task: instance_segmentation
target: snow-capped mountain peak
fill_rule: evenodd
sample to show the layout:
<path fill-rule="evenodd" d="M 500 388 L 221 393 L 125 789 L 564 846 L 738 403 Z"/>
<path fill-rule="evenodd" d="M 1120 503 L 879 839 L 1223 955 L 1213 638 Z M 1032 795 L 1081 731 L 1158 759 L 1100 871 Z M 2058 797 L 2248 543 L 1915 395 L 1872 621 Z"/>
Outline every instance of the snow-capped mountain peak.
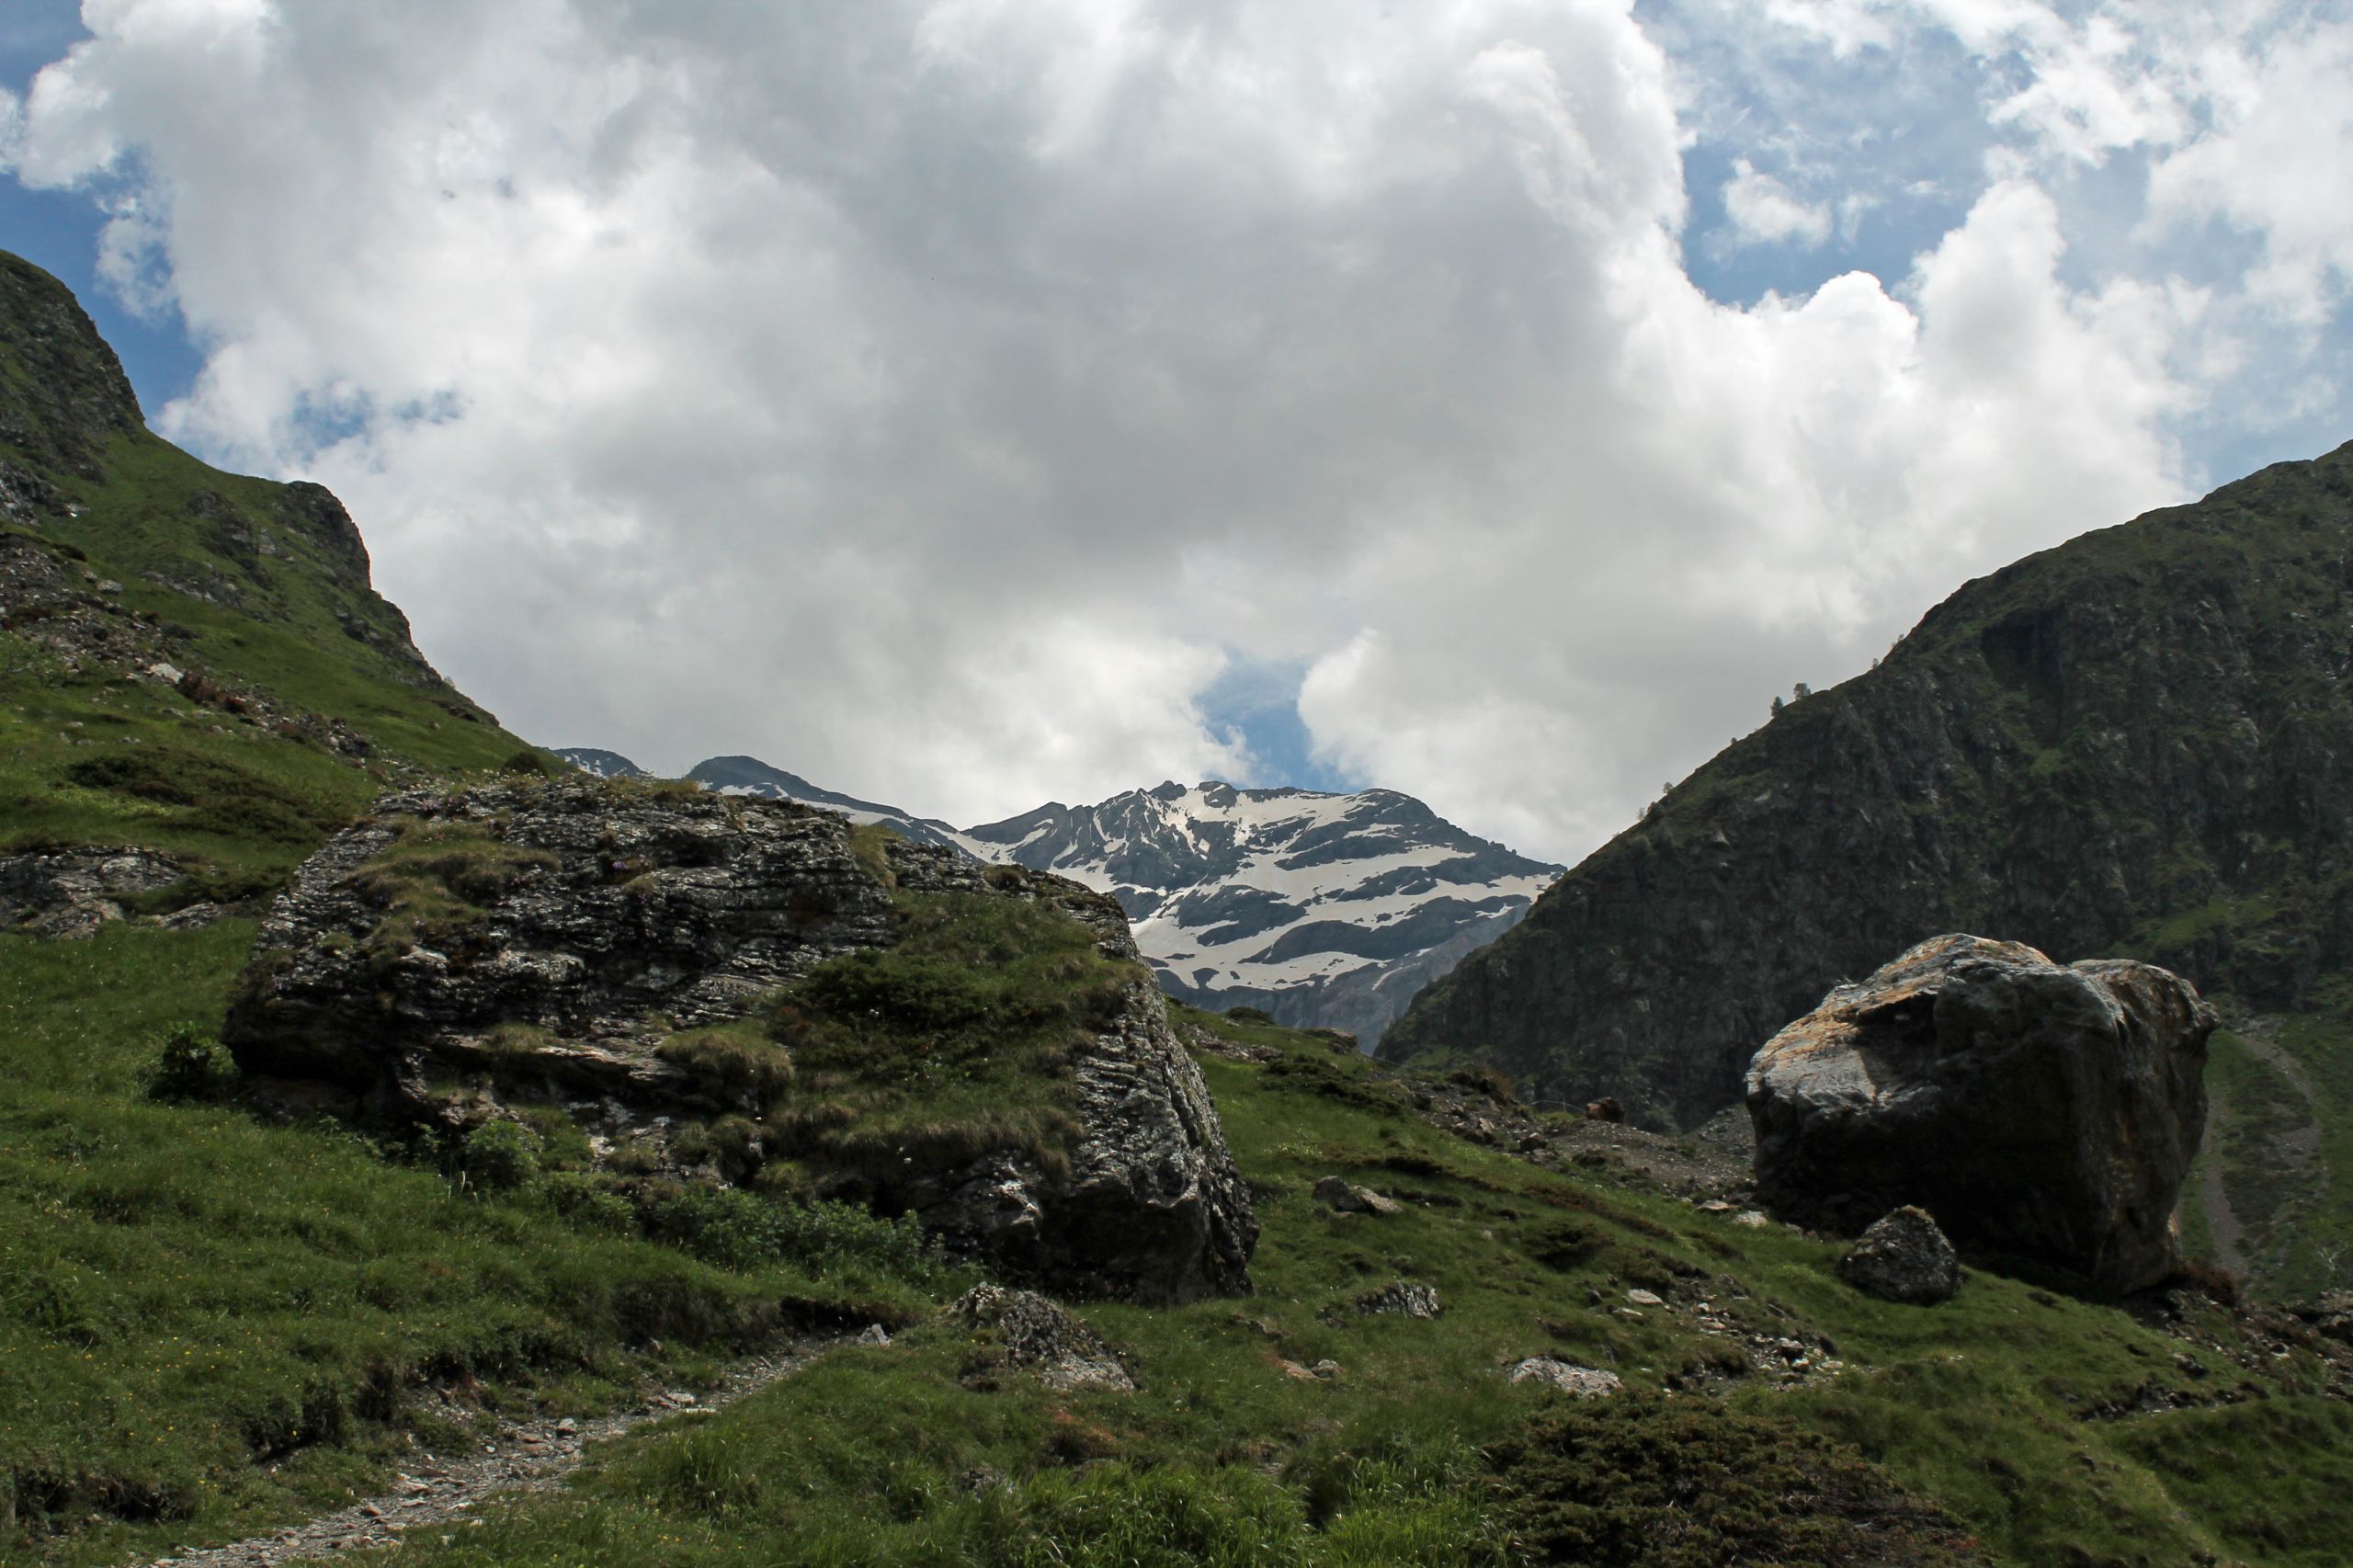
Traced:
<path fill-rule="evenodd" d="M 1188 788 L 1172 781 L 1081 808 L 1052 806 L 965 832 L 995 857 L 1074 877 L 1117 896 L 1136 924 L 1136 938 L 1173 994 L 1210 1006 L 1258 1006 L 1284 1021 L 1347 1028 L 1369 1044 L 1416 990 L 1514 924 L 1560 870 L 1454 828 L 1415 798 L 1386 789 L 1345 794 L 1290 789 L 1242 789 L 1212 780 Z"/>

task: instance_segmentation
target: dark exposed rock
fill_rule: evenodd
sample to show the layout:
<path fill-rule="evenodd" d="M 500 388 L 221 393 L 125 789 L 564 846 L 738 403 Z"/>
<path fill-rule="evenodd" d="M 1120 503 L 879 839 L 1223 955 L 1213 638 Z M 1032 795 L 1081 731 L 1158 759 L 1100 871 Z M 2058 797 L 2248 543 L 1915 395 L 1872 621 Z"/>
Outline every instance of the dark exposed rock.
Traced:
<path fill-rule="evenodd" d="M 1049 1299 L 1030 1291 L 983 1285 L 975 1287 L 949 1309 L 967 1328 L 991 1339 L 995 1353 L 978 1371 L 981 1378 L 999 1368 L 1023 1372 L 1057 1392 L 1134 1392 L 1137 1386 L 1120 1354 L 1080 1320 Z"/>
<path fill-rule="evenodd" d="M 2216 1016 L 2185 980 L 2131 960 L 2089 960 L 2064 968 L 2020 944 L 1948 935 L 1922 943 L 1859 984 L 1842 986 L 1760 1050 L 1747 1075 L 1759 1197 L 1790 1218 L 1847 1230 L 1900 1204 L 1923 1205 L 1961 1243 L 2052 1261 L 2111 1289 L 2133 1290 L 2159 1280 L 2177 1264 L 2169 1217 L 2204 1128 L 2204 1057 Z"/>
<path fill-rule="evenodd" d="M 0 356 L 17 361 L 28 373 L 11 388 L 5 410 L 0 410 L 0 437 L 40 464 L 92 480 L 98 476 L 97 453 L 110 437 L 142 429 L 143 421 L 134 394 L 118 358 L 65 286 L 40 268 L 15 256 L 0 253 Z"/>
<path fill-rule="evenodd" d="M 675 1033 L 733 1021 L 825 959 L 891 945 L 899 932 L 881 868 L 858 858 L 846 821 L 831 812 L 702 791 L 573 778 L 390 797 L 302 866 L 269 917 L 222 1036 L 248 1077 L 331 1086 L 354 1108 L 465 1127 L 516 1099 L 558 1104 L 597 1121 L 607 1143 L 677 1148 L 672 1126 L 757 1113 L 734 1087 L 692 1072 L 658 1050 Z M 1022 1149 L 1004 1148 L 957 1168 L 909 1169 L 886 1194 L 951 1248 L 1073 1289 L 1163 1301 L 1246 1290 L 1256 1226 L 1199 1070 L 1171 1033 L 1162 1000 L 1140 968 L 1071 1054 L 1071 1102 L 1078 1131 L 1065 1167 L 1045 1168 Z M 1134 948 L 1117 903 L 1075 883 L 1017 868 L 985 868 L 949 851 L 893 841 L 886 847 L 888 879 L 905 893 L 957 892 L 1039 902 L 1082 925 L 1107 956 L 1134 961 Z M 404 866 L 431 875 L 424 892 L 401 881 Z"/>
<path fill-rule="evenodd" d="M 1711 760 L 1540 898 L 1523 922 L 1425 992 L 1382 1040 L 1383 1056 L 1441 1064 L 1483 1059 L 1509 1073 L 1530 1098 L 1574 1103 L 1612 1093 L 1644 1124 L 1692 1127 L 1739 1098 L 1743 1068 L 1760 1044 L 1834 985 L 1937 931 L 2000 930 L 2049 952 L 2131 951 L 2267 1011 L 2299 1006 L 2318 982 L 2353 960 L 2353 445 L 2313 461 L 2279 464 L 2187 506 L 2081 537 L 1969 584 L 1928 614 L 1873 670 L 1799 701 Z"/>
<path fill-rule="evenodd" d="M 1866 1294 L 1896 1302 L 1927 1305 L 1949 1301 L 1959 1290 L 1961 1272 L 1958 1254 L 1930 1214 L 1916 1206 L 1905 1206 L 1893 1210 L 1868 1227 L 1839 1263 L 1839 1273 L 1847 1282 Z"/>

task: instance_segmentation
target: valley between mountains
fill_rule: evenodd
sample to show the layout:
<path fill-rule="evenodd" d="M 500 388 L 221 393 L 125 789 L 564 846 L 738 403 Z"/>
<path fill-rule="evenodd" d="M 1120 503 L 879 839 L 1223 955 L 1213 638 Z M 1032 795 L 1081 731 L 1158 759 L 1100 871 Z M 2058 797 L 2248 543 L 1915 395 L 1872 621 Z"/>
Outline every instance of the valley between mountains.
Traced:
<path fill-rule="evenodd" d="M 150 433 L 113 353 L 55 278 L 0 256 L 0 1559 L 12 1563 L 851 1564 L 2287 1564 L 2344 1563 L 2353 1468 L 2353 1040 L 2345 758 L 2353 757 L 2353 449 L 2255 474 L 2199 504 L 2096 532 L 1961 589 L 1870 674 L 1790 705 L 1565 873 L 1462 832 L 1411 797 L 1172 783 L 960 829 L 728 756 L 660 779 L 611 753 L 537 746 L 443 678 L 372 584 L 361 528 L 324 489 L 220 472 Z"/>

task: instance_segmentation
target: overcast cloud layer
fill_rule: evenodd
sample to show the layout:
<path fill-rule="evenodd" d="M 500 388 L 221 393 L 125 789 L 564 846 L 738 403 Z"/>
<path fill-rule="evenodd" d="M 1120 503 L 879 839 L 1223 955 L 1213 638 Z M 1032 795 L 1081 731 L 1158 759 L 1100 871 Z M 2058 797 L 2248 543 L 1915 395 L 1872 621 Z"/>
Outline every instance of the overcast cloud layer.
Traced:
<path fill-rule="evenodd" d="M 2307 455 L 2347 435 L 2346 295 L 2353 280 L 2353 26 L 2336 6 L 2047 6 L 2029 0 L 1683 0 L 1677 4 L 1187 0 L 880 0 L 810 5 L 440 0 L 86 0 L 88 39 L 0 107 L 0 155 L 28 186 L 79 187 L 109 206 L 107 273 L 125 296 L 180 318 L 207 355 L 193 392 L 150 418 L 222 464 L 323 479 L 349 502 L 429 655 L 524 733 L 678 768 L 712 751 L 749 751 L 835 787 L 967 822 L 1154 782 L 1260 770 L 1205 694 L 1303 668 L 1299 709 L 1324 761 L 1537 853 L 1579 855 L 1764 712 L 1776 691 L 1850 676 L 1969 574 L 2229 478 L 2224 454 Z"/>

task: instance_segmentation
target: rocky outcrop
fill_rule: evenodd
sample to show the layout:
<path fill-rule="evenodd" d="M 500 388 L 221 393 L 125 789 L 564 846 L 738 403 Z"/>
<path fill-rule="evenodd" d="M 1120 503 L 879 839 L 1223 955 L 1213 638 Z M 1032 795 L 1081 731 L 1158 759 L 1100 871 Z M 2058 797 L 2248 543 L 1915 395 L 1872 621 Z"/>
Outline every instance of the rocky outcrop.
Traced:
<path fill-rule="evenodd" d="M 1080 1320 L 1051 1300 L 1033 1292 L 983 1285 L 974 1288 L 948 1309 L 970 1332 L 990 1342 L 994 1353 L 985 1358 L 983 1375 L 1000 1369 L 1024 1372 L 1056 1392 L 1135 1392 L 1137 1385 L 1121 1355 Z"/>
<path fill-rule="evenodd" d="M 1436 1320 L 1445 1310 L 1439 1292 L 1433 1287 L 1419 1282 L 1398 1280 L 1358 1297 L 1355 1304 L 1358 1312 L 1367 1316 L 1393 1315 L 1418 1320 Z"/>
<path fill-rule="evenodd" d="M 95 847 L 55 849 L 0 857 L 0 930 L 17 929 L 36 937 L 85 937 L 94 934 L 100 925 L 125 917 L 120 900 L 171 887 L 183 877 L 177 863 L 153 852 L 132 849 Z"/>
<path fill-rule="evenodd" d="M 2353 953 L 2353 445 L 2314 461 L 2279 464 L 2190 505 L 2079 538 L 1962 587 L 1866 674 L 1797 701 L 1714 758 L 1544 895 L 1518 926 L 1417 998 L 1381 1047 L 1390 1059 L 1496 1064 L 1534 1101 L 1574 1103 L 1613 1094 L 1644 1124 L 1692 1127 L 1739 1098 L 1743 1069 L 1758 1046 L 1836 984 L 1938 931 L 1999 930 L 2051 952 L 2131 951 L 2265 1010 L 2296 1006 Z"/>
<path fill-rule="evenodd" d="M 1509 1368 L 1506 1380 L 1514 1384 L 1531 1382 L 1578 1397 L 1608 1397 L 1622 1392 L 1623 1383 L 1617 1374 L 1546 1357 L 1538 1357 L 1522 1359 Z"/>
<path fill-rule="evenodd" d="M 222 1036 L 245 1073 L 282 1097 L 465 1129 L 528 1104 L 564 1108 L 605 1156 L 742 1175 L 783 1138 L 793 1106 L 769 1103 L 793 1075 L 784 1046 L 724 1035 L 821 962 L 899 940 L 898 898 L 949 892 L 1029 902 L 1078 924 L 1104 956 L 1134 964 L 1135 951 L 1118 905 L 1074 882 L 878 836 L 856 841 L 840 815 L 797 805 L 722 798 L 690 787 L 572 778 L 389 797 L 303 866 L 268 918 Z M 1162 1001 L 1138 963 L 1069 1051 L 1061 1101 L 1076 1132 L 1051 1158 L 1019 1142 L 949 1162 L 841 1172 L 837 1194 L 915 1213 L 949 1247 L 1071 1289 L 1162 1301 L 1246 1290 L 1256 1226 L 1199 1070 L 1171 1032 Z M 836 1114 L 820 1103 L 801 1121 Z"/>
<path fill-rule="evenodd" d="M 2132 960 L 2089 960 L 2064 968 L 2023 945 L 1955 934 L 1927 940 L 1858 984 L 1842 986 L 1760 1050 L 1746 1076 L 1759 1198 L 1782 1215 L 1848 1231 L 1899 1205 L 1920 1204 L 1961 1244 L 2052 1262 L 2112 1290 L 2132 1290 L 2156 1282 L 2177 1266 L 2170 1216 L 2204 1128 L 2204 1057 L 2216 1016 L 2185 980 Z"/>
<path fill-rule="evenodd" d="M 1960 1289 L 1961 1268 L 1957 1251 L 1927 1210 L 1908 1205 L 1891 1211 L 1867 1228 L 1839 1263 L 1840 1277 L 1859 1291 L 1883 1300 L 1909 1304 L 1928 1305 L 1949 1300 Z"/>

